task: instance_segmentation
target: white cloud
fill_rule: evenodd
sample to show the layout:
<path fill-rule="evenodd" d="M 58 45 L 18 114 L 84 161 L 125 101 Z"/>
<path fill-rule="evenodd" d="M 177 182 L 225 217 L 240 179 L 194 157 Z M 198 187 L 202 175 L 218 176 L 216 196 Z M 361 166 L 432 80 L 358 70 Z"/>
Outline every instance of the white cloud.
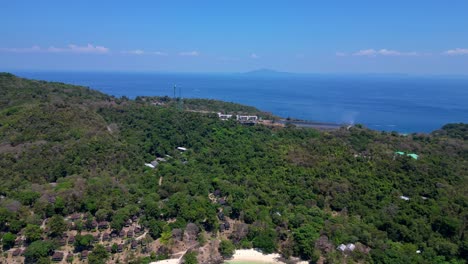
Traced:
<path fill-rule="evenodd" d="M 86 46 L 80 46 L 73 44 L 71 44 L 64 48 L 57 48 L 53 46 L 52 46 L 45 50 L 46 52 L 59 53 L 72 53 L 91 54 L 89 53 L 98 54 L 104 54 L 109 52 L 109 49 L 105 47 L 101 46 L 95 46 L 91 44 L 87 44 Z"/>
<path fill-rule="evenodd" d="M 338 57 L 342 57 L 347 56 L 347 54 L 343 52 L 337 52 L 334 54 Z"/>
<path fill-rule="evenodd" d="M 111 51 L 107 48 L 102 46 L 95 46 L 91 44 L 84 46 L 80 46 L 73 44 L 71 44 L 66 47 L 60 48 L 52 46 L 48 48 L 42 48 L 38 46 L 34 46 L 30 48 L 0 48 L 0 51 L 6 52 L 19 53 L 83 53 L 105 54 Z"/>
<path fill-rule="evenodd" d="M 159 51 L 146 51 L 139 49 L 135 49 L 137 50 L 122 51 L 121 53 L 125 54 L 136 55 L 151 55 L 162 56 L 166 56 L 169 54 Z"/>
<path fill-rule="evenodd" d="M 0 51 L 3 52 L 20 53 L 38 52 L 42 51 L 40 47 L 35 45 L 29 48 L 0 48 Z"/>
<path fill-rule="evenodd" d="M 164 52 L 156 51 L 155 52 L 151 52 L 149 53 L 155 55 L 160 56 L 168 56 L 168 54 Z"/>
<path fill-rule="evenodd" d="M 367 56 L 371 57 L 380 56 L 417 56 L 421 55 L 420 53 L 416 52 L 403 52 L 395 50 L 383 49 L 378 50 L 372 49 L 366 49 L 364 50 L 360 50 L 356 52 L 353 53 L 354 56 Z M 338 57 L 338 52 L 337 55 Z"/>
<path fill-rule="evenodd" d="M 352 54 L 355 56 L 376 56 L 377 52 L 376 50 L 372 49 L 367 49 L 365 50 L 361 50 L 354 53 Z"/>
<path fill-rule="evenodd" d="M 250 58 L 255 59 L 256 59 L 260 58 L 260 56 L 254 53 L 253 52 L 250 56 Z"/>
<path fill-rule="evenodd" d="M 455 49 L 448 50 L 444 52 L 443 53 L 443 54 L 448 55 L 468 55 L 468 49 L 461 48 L 457 48 Z"/>
<path fill-rule="evenodd" d="M 201 54 L 197 51 L 189 51 L 187 52 L 181 52 L 180 51 L 179 56 L 191 56 L 193 57 L 198 56 Z"/>
<path fill-rule="evenodd" d="M 137 50 L 124 51 L 121 53 L 136 55 L 142 55 L 146 53 L 142 50 L 137 49 Z"/>
<path fill-rule="evenodd" d="M 90 44 L 89 44 L 86 46 L 81 46 L 73 45 L 73 44 L 68 46 L 68 50 L 75 53 L 108 53 L 109 51 L 109 49 L 105 47 L 101 46 L 94 46 Z"/>

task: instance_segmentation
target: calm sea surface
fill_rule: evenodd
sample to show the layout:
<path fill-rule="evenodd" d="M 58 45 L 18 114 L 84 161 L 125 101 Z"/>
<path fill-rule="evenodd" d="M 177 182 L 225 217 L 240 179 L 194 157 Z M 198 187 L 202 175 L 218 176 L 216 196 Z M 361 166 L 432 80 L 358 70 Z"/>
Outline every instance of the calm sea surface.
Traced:
<path fill-rule="evenodd" d="M 468 123 L 468 78 L 387 76 L 368 76 L 362 75 L 350 76 L 328 75 L 296 75 L 277 77 L 256 76 L 240 74 L 173 74 L 151 73 L 102 73 L 64 72 L 13 72 L 22 77 L 75 84 L 87 86 L 115 96 L 125 96 L 133 98 L 139 95 L 173 95 L 173 86 L 181 87 L 181 97 L 216 99 L 250 105 L 283 117 L 292 117 L 307 120 L 340 123 L 361 123 L 372 129 L 403 132 L 429 132 L 439 128 L 446 123 L 457 122 Z"/>

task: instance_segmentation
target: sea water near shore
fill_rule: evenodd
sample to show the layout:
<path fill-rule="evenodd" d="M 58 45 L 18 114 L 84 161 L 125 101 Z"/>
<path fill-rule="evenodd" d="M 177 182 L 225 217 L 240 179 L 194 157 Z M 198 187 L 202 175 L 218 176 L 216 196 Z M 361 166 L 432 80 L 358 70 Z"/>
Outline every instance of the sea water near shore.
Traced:
<path fill-rule="evenodd" d="M 468 77 L 416 76 L 392 75 L 305 75 L 259 76 L 244 74 L 185 74 L 151 73 L 85 72 L 12 72 L 22 77 L 75 84 L 87 86 L 115 96 L 126 96 L 132 98 L 140 95 L 153 96 L 173 96 L 173 86 L 177 84 L 177 97 L 180 89 L 182 97 L 216 99 L 250 105 L 279 116 L 322 122 L 341 123 L 361 123 L 372 129 L 405 133 L 418 132 L 429 132 L 439 128 L 446 123 L 468 122 Z"/>

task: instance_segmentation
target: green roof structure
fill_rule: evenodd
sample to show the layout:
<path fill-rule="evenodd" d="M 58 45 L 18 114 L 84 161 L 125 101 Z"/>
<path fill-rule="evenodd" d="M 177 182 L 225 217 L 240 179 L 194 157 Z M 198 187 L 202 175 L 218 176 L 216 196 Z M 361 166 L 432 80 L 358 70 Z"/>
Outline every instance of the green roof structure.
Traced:
<path fill-rule="evenodd" d="M 419 155 L 412 153 L 406 155 L 416 160 L 418 160 L 419 156 Z"/>
<path fill-rule="evenodd" d="M 395 154 L 402 155 L 406 154 L 405 153 L 400 151 L 396 151 L 398 152 L 395 152 Z"/>

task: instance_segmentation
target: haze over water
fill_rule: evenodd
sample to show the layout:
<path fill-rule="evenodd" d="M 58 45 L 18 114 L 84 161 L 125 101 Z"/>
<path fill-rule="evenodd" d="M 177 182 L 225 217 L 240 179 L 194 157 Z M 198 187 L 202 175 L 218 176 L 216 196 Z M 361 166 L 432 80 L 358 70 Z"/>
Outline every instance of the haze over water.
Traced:
<path fill-rule="evenodd" d="M 361 123 L 372 129 L 406 133 L 417 132 L 429 132 L 439 128 L 446 123 L 468 122 L 468 78 L 428 77 L 393 75 L 303 75 L 261 76 L 241 74 L 166 74 L 158 73 L 48 72 L 15 72 L 18 76 L 88 86 L 108 94 L 133 98 L 137 96 L 172 96 L 174 84 L 181 88 L 182 97 L 191 98 L 207 98 L 235 102 L 253 106 L 280 116 L 316 121 L 339 123 Z"/>

